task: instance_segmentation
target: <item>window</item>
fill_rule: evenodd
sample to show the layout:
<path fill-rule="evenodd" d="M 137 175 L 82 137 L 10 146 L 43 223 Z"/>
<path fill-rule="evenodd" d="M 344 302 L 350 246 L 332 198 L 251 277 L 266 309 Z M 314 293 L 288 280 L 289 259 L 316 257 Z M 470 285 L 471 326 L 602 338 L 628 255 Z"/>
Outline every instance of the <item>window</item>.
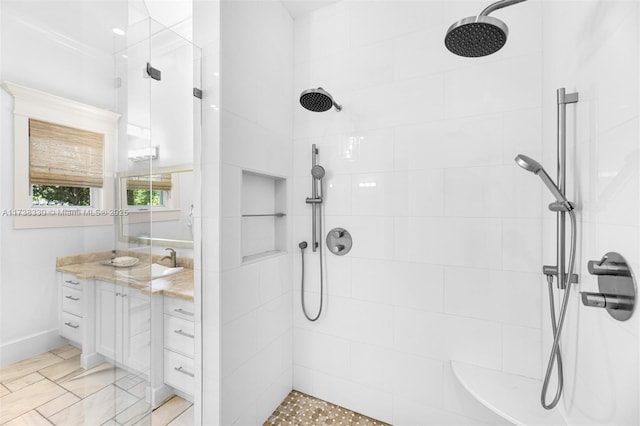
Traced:
<path fill-rule="evenodd" d="M 91 193 L 90 188 L 101 188 L 103 184 L 103 134 L 91 132 L 37 120 L 29 119 L 29 163 L 32 200 L 34 206 L 91 206 Z"/>
<path fill-rule="evenodd" d="M 89 187 L 74 187 L 51 185 L 32 185 L 32 202 L 34 207 L 49 206 L 90 206 L 91 202 L 91 192 Z"/>
<path fill-rule="evenodd" d="M 75 227 L 80 226 L 113 225 L 114 217 L 108 213 L 114 207 L 114 167 L 115 139 L 119 114 L 92 106 L 4 81 L 1 86 L 7 92 L 13 96 L 14 165 L 14 195 L 13 212 L 15 228 Z"/>

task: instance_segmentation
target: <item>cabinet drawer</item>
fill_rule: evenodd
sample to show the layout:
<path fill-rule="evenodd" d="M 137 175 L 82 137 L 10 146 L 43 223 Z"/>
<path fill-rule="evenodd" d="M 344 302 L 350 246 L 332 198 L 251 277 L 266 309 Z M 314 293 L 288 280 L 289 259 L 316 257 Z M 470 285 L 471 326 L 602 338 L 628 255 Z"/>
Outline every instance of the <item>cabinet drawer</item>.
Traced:
<path fill-rule="evenodd" d="M 164 382 L 169 385 L 190 395 L 193 395 L 195 383 L 194 374 L 194 361 L 187 357 L 165 349 L 164 352 Z"/>
<path fill-rule="evenodd" d="M 62 282 L 64 286 L 66 286 L 80 290 L 82 290 L 84 285 L 85 280 L 81 279 L 78 279 L 74 274 L 66 273 L 62 273 Z"/>
<path fill-rule="evenodd" d="M 194 321 L 195 307 L 193 301 L 181 299 L 178 298 L 165 296 L 164 299 L 164 314 L 170 315 L 185 319 L 190 321 Z"/>
<path fill-rule="evenodd" d="M 194 323 L 190 321 L 168 315 L 164 315 L 164 345 L 166 348 L 171 350 L 193 358 L 194 356 L 195 345 L 194 334 Z"/>
<path fill-rule="evenodd" d="M 82 342 L 82 330 L 83 322 L 82 318 L 72 314 L 66 312 L 62 312 L 61 316 L 60 333 L 62 336 L 74 342 L 81 344 Z"/>
<path fill-rule="evenodd" d="M 73 288 L 66 286 L 62 286 L 62 305 L 63 311 L 82 317 L 83 316 L 82 307 L 82 298 L 83 292 L 75 288 Z"/>

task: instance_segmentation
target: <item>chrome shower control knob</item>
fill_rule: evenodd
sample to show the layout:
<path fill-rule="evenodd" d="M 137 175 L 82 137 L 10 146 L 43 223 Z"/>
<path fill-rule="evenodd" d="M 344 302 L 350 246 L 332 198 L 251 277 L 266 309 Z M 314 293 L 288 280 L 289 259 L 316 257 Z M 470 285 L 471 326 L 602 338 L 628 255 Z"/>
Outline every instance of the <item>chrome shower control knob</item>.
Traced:
<path fill-rule="evenodd" d="M 327 233 L 326 242 L 327 246 L 332 253 L 336 255 L 341 256 L 347 254 L 351 249 L 353 243 L 352 238 L 349 232 L 342 228 L 335 228 Z"/>

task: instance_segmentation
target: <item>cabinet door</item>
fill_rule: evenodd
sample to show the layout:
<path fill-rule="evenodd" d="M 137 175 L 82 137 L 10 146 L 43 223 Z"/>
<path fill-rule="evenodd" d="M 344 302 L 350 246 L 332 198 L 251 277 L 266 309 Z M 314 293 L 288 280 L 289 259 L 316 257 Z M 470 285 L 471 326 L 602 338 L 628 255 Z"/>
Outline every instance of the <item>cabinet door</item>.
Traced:
<path fill-rule="evenodd" d="M 110 283 L 96 281 L 96 348 L 97 352 L 112 360 L 118 360 L 116 340 L 119 333 L 117 332 L 119 324 L 121 324 L 121 316 L 118 312 L 121 298 L 115 294 L 121 294 L 121 287 Z"/>
<path fill-rule="evenodd" d="M 151 328 L 151 314 L 150 297 L 135 289 L 128 288 L 124 290 L 126 295 L 123 299 L 123 326 L 124 364 L 128 367 L 142 373 L 146 373 L 150 370 L 151 354 L 150 350 Z"/>

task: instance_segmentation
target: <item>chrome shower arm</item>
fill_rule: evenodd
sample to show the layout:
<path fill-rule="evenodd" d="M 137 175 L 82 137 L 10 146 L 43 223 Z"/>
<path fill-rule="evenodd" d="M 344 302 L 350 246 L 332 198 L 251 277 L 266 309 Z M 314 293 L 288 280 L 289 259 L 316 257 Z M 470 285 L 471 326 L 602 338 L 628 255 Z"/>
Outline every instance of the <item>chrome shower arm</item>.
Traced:
<path fill-rule="evenodd" d="M 502 8 L 526 1 L 527 0 L 500 0 L 488 6 L 481 12 L 479 16 L 486 16 L 493 12 Z"/>

